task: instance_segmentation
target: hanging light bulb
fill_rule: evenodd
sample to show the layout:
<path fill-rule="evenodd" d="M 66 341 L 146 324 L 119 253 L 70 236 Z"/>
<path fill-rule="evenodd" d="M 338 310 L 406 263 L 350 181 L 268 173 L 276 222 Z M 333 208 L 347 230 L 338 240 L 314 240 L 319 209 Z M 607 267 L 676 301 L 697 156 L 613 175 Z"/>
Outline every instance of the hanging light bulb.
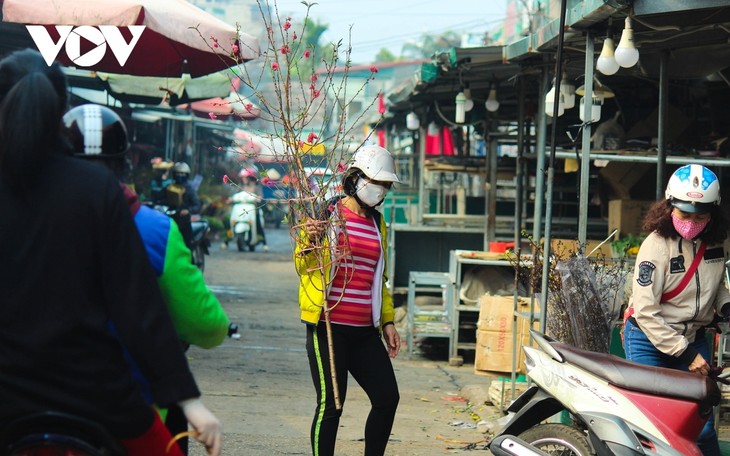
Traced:
<path fill-rule="evenodd" d="M 632 67 L 638 62 L 639 56 L 639 51 L 636 49 L 633 38 L 633 32 L 630 19 L 627 15 L 625 22 L 625 27 L 623 31 L 618 45 L 615 51 L 615 60 L 621 67 L 628 68 Z"/>
<path fill-rule="evenodd" d="M 554 113 L 554 104 L 556 89 L 555 85 L 553 85 L 546 95 L 545 100 L 545 112 L 548 116 L 552 117 Z M 558 111 L 557 115 L 561 117 L 564 113 L 565 106 L 563 94 L 561 92 L 559 95 Z"/>
<path fill-rule="evenodd" d="M 592 97 L 591 110 L 590 114 L 591 116 L 590 123 L 594 123 L 599 121 L 601 116 L 601 110 L 602 100 L 598 96 L 594 95 Z M 584 113 L 584 103 L 585 97 L 581 97 L 579 104 L 579 117 L 581 121 L 586 121 Z"/>
<path fill-rule="evenodd" d="M 560 90 L 564 100 L 564 109 L 572 109 L 575 105 L 575 86 L 569 82 L 565 73 L 560 83 Z"/>
<path fill-rule="evenodd" d="M 596 64 L 596 69 L 606 75 L 613 75 L 618 71 L 619 65 L 616 61 L 614 53 L 614 46 L 613 39 L 607 37 L 604 42 L 602 50 Z"/>
<path fill-rule="evenodd" d="M 465 119 L 465 114 L 466 110 L 465 107 L 466 101 L 466 97 L 463 92 L 459 92 L 455 99 L 455 108 L 456 106 L 455 121 L 457 123 L 464 123 Z"/>
<path fill-rule="evenodd" d="M 499 108 L 500 104 L 497 98 L 496 92 L 496 88 L 492 87 L 489 92 L 489 95 L 485 103 L 485 108 L 490 112 L 496 112 Z"/>
<path fill-rule="evenodd" d="M 411 112 L 406 115 L 406 128 L 409 130 L 418 130 L 420 127 L 420 121 L 416 113 L 415 112 Z"/>
<path fill-rule="evenodd" d="M 433 121 L 431 121 L 428 125 L 427 130 L 427 134 L 430 136 L 435 136 L 439 134 L 439 129 L 437 124 Z"/>
<path fill-rule="evenodd" d="M 471 97 L 471 93 L 469 88 L 465 88 L 463 92 L 466 98 L 465 105 L 465 112 L 468 112 L 472 110 L 474 106 L 474 103 Z"/>

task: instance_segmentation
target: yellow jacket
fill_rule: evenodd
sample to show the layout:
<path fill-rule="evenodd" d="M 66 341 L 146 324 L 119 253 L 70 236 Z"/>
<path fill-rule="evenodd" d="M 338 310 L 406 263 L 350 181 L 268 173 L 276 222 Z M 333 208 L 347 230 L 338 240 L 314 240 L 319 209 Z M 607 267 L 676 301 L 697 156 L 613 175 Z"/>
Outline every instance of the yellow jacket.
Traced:
<path fill-rule="evenodd" d="M 300 230 L 294 249 L 294 263 L 300 278 L 299 293 L 299 301 L 302 322 L 314 325 L 319 321 L 326 297 L 326 291 L 333 280 L 332 255 L 318 255 L 312 247 L 304 230 Z M 373 303 L 373 321 L 375 327 L 382 328 L 382 324 L 393 322 L 394 318 L 394 310 L 392 297 L 385 285 L 387 280 L 386 270 L 387 254 L 387 227 L 382 216 L 374 217 L 379 224 L 378 230 L 381 246 L 381 257 L 376 265 L 372 289 Z M 322 242 L 322 251 L 328 251 L 332 240 L 336 240 L 340 228 L 332 224 Z M 318 265 L 318 257 L 322 257 L 323 268 Z M 323 288 L 322 273 L 323 269 L 325 280 Z M 381 295 L 380 299 L 374 298 Z"/>

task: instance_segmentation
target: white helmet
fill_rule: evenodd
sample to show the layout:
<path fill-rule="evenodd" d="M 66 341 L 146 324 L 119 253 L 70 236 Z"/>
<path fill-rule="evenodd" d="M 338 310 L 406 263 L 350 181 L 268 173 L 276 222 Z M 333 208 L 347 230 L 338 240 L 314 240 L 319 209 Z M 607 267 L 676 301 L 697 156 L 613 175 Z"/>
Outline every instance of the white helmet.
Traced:
<path fill-rule="evenodd" d="M 395 173 L 395 163 L 389 151 L 377 145 L 367 145 L 360 148 L 353 154 L 353 158 L 350 164 L 349 169 L 355 168 L 359 169 L 364 173 L 366 177 L 372 180 L 386 182 L 395 182 L 400 183 L 400 181 Z"/>
<path fill-rule="evenodd" d="M 665 193 L 665 198 L 675 207 L 684 212 L 693 213 L 698 213 L 707 212 L 714 206 L 719 205 L 721 197 L 719 183 L 717 176 L 709 169 L 701 165 L 692 164 L 683 166 L 675 171 L 670 178 Z"/>

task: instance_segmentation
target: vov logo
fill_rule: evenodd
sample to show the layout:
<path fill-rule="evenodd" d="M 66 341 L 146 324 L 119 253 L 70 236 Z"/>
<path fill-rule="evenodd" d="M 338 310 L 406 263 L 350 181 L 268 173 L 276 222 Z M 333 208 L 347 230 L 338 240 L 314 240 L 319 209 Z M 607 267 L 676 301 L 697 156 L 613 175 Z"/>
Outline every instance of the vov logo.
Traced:
<path fill-rule="evenodd" d="M 54 27 L 59 35 L 58 41 L 54 42 L 45 26 L 39 25 L 27 25 L 27 29 L 43 58 L 49 66 L 54 62 L 64 44 L 67 57 L 78 67 L 88 67 L 99 63 L 107 53 L 107 44 L 120 66 L 124 66 L 146 26 L 142 25 L 134 25 L 126 27 L 130 32 L 132 37 L 128 43 L 117 26 L 103 25 L 97 26 L 82 26 L 58 25 Z M 96 46 L 82 55 L 81 50 L 81 41 L 82 37 Z"/>

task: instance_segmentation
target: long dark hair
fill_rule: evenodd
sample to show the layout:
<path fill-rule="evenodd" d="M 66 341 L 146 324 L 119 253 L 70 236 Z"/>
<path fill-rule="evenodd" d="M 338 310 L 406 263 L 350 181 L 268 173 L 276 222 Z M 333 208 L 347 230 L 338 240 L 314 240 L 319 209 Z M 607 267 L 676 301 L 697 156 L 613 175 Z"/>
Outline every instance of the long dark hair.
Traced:
<path fill-rule="evenodd" d="M 30 49 L 26 49 L 12 53 L 0 61 L 0 179 L 12 187 L 22 187 L 29 181 L 33 171 L 46 159 L 56 145 L 60 144 L 60 132 L 62 117 L 67 105 L 67 86 L 66 77 L 60 66 L 56 64 L 48 66 L 39 52 Z"/>
<path fill-rule="evenodd" d="M 674 227 L 671 215 L 673 207 L 669 201 L 662 199 L 653 204 L 647 212 L 643 224 L 643 230 L 651 232 L 656 232 L 661 236 L 667 238 L 675 238 L 680 237 Z M 709 244 L 716 244 L 721 243 L 727 238 L 727 232 L 728 220 L 726 214 L 719 205 L 715 205 L 710 209 L 711 219 L 708 225 L 699 238 Z"/>

